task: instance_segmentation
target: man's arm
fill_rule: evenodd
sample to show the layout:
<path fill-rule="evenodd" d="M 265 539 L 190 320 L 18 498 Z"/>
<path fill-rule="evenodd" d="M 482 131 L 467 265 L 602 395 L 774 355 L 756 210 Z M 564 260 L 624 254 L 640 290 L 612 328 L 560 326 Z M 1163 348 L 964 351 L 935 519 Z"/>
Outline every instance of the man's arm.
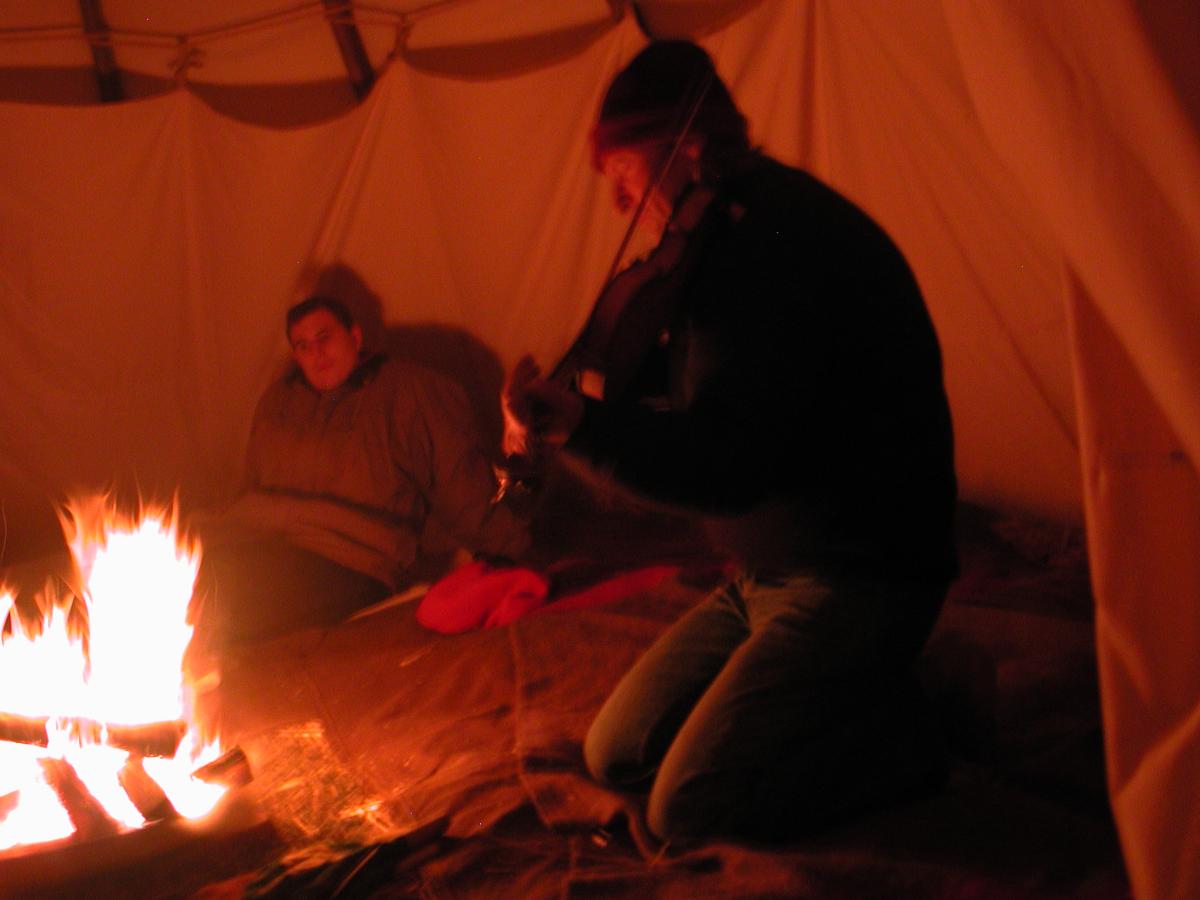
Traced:
<path fill-rule="evenodd" d="M 763 405 L 734 397 L 723 403 L 723 398 L 701 399 L 685 410 L 660 411 L 639 405 L 587 401 L 581 420 L 564 449 L 629 488 L 655 501 L 721 514 L 742 513 L 766 497 L 770 487 L 778 481 L 781 467 L 791 464 L 778 452 L 783 446 L 778 412 L 766 421 L 751 414 Z"/>
<path fill-rule="evenodd" d="M 418 372 L 411 385 L 404 385 L 399 389 L 408 393 L 413 402 L 412 414 L 392 424 L 397 431 L 398 465 L 417 476 L 430 504 L 430 512 L 460 545 L 472 552 L 511 558 L 519 557 L 528 547 L 529 537 L 525 526 L 506 505 L 492 503 L 498 486 L 491 463 L 483 451 L 473 415 L 465 394 L 459 386 L 443 376 L 427 372 Z"/>

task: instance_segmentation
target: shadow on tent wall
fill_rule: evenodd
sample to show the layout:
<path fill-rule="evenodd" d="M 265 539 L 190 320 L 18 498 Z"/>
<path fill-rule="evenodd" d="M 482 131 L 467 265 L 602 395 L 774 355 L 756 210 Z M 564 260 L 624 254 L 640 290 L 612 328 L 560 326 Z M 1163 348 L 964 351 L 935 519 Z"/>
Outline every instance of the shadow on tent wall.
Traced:
<path fill-rule="evenodd" d="M 290 128 L 331 120 L 353 109 L 359 101 L 347 79 L 342 78 L 307 82 L 228 85 L 189 81 L 185 87 L 220 114 L 255 125 L 277 128 Z M 95 70 L 90 67 L 0 67 L 0 102 L 74 106 L 98 104 L 100 97 Z M 128 71 L 121 71 L 121 83 L 125 100 L 135 100 L 162 95 L 180 88 L 174 80 Z"/>

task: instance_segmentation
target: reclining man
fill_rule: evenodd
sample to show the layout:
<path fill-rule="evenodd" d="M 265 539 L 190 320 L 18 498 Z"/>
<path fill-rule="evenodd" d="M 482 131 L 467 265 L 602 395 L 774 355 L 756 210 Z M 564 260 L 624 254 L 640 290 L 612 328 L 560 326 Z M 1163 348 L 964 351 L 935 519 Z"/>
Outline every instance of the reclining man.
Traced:
<path fill-rule="evenodd" d="M 466 551 L 496 557 L 517 557 L 529 543 L 525 527 L 505 506 L 491 502 L 496 490 L 495 475 L 479 442 L 464 392 L 442 375 L 382 353 L 364 357 L 362 331 L 345 305 L 334 297 L 312 296 L 294 306 L 286 313 L 286 330 L 294 366 L 265 391 L 254 414 L 246 459 L 246 481 L 241 495 L 218 518 L 194 523 L 203 541 L 204 556 L 194 604 L 199 619 L 194 649 L 205 655 L 226 646 L 313 625 L 331 624 L 381 600 L 413 580 L 425 526 L 433 519 Z"/>

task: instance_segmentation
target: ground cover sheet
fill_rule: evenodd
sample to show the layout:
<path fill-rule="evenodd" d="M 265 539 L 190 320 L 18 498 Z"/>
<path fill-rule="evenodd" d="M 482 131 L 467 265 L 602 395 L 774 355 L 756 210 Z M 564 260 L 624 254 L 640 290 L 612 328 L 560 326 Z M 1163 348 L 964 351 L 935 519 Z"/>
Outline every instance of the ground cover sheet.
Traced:
<path fill-rule="evenodd" d="M 223 727 L 249 757 L 260 797 L 291 850 L 265 867 L 208 888 L 208 896 L 292 896 L 547 897 L 947 897 L 954 898 L 1125 897 L 1129 893 L 1105 792 L 1091 605 L 1084 553 L 1076 532 L 966 509 L 962 537 L 964 569 L 922 660 L 921 675 L 937 705 L 955 761 L 942 791 L 784 847 L 760 847 L 721 842 L 688 848 L 657 845 L 643 830 L 639 797 L 604 790 L 585 775 L 580 747 L 589 722 L 616 681 L 645 647 L 708 589 L 713 570 L 646 536 L 662 524 L 637 518 L 556 530 L 560 540 L 590 535 L 594 564 L 575 589 L 633 565 L 673 558 L 683 568 L 653 588 L 588 608 L 545 608 L 508 626 L 442 636 L 419 626 L 412 601 L 327 630 L 309 631 L 242 651 L 226 668 Z"/>

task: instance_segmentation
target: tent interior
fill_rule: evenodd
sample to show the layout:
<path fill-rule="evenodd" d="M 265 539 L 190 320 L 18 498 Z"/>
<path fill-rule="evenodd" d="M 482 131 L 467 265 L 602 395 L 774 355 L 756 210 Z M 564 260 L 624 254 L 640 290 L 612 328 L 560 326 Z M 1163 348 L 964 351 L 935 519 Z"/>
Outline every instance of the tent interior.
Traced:
<path fill-rule="evenodd" d="M 711 573 L 686 527 L 560 479 L 533 513 L 544 558 L 577 560 L 583 596 L 599 579 L 666 563 L 672 573 L 616 597 L 555 607 L 502 628 L 439 636 L 419 627 L 411 603 L 255 648 L 223 682 L 229 734 L 265 772 L 308 762 L 306 779 L 380 797 L 387 814 L 360 833 L 391 849 L 357 871 L 359 896 L 1093 896 L 1200 896 L 1200 627 L 1200 252 L 1200 8 L 1188 0 L 1124 0 L 1047 4 L 960 0 L 379 0 L 364 2 L 38 0 L 0 9 L 0 385 L 0 566 L 35 558 L 61 539 L 55 508 L 67 497 L 107 489 L 206 509 L 235 492 L 254 402 L 284 361 L 283 310 L 314 290 L 339 294 L 369 323 L 367 338 L 453 376 L 475 402 L 482 432 L 497 448 L 502 375 L 525 352 L 552 367 L 585 322 L 625 228 L 590 162 L 588 136 L 606 84 L 651 37 L 691 37 L 710 52 L 765 152 L 822 178 L 867 210 L 897 241 L 917 276 L 939 335 L 954 424 L 964 568 L 921 664 L 957 756 L 944 791 L 788 847 L 654 848 L 639 826 L 637 799 L 597 788 L 583 770 L 579 741 L 607 691 L 639 652 L 701 594 Z M 209 880 L 288 897 L 301 889 L 276 870 L 207 872 Z M 161 893 L 205 889 L 198 871 Z M 396 835 L 442 824 L 420 847 Z"/>

